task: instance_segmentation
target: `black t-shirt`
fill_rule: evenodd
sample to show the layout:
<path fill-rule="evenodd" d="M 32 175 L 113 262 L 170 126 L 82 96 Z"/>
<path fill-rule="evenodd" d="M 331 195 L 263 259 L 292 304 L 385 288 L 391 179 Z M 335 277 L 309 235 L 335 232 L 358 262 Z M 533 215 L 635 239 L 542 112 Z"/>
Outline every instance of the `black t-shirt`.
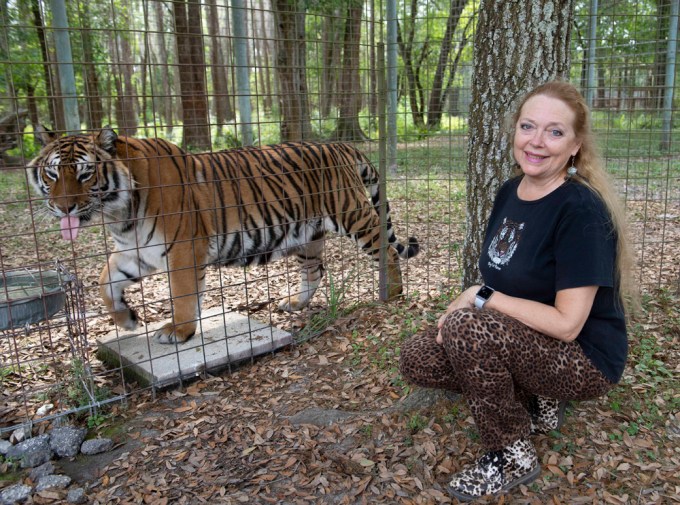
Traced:
<path fill-rule="evenodd" d="M 537 201 L 521 201 L 516 194 L 520 178 L 515 178 L 505 183 L 497 195 L 488 224 L 479 264 L 485 284 L 508 295 L 554 305 L 557 290 L 595 285 L 599 287 L 588 319 L 576 340 L 596 367 L 612 382 L 618 382 L 624 370 L 628 347 L 624 312 L 617 295 L 615 270 L 616 238 L 606 207 L 599 197 L 586 187 L 571 180 Z"/>

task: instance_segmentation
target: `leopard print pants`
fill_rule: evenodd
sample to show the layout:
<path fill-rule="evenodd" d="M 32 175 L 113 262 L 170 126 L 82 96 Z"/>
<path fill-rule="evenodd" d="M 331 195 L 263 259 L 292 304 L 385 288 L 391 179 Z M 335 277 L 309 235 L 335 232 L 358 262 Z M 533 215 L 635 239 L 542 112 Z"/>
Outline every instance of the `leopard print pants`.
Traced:
<path fill-rule="evenodd" d="M 566 343 L 534 331 L 515 319 L 493 310 L 462 309 L 453 312 L 446 319 L 442 328 L 443 346 L 435 342 L 438 331 L 435 324 L 405 342 L 401 349 L 400 370 L 405 380 L 423 387 L 443 389 L 463 395 L 467 400 L 486 450 L 499 450 L 520 438 L 527 437 L 530 431 L 530 417 L 526 406 L 531 396 L 538 395 L 563 400 L 587 400 L 601 396 L 614 386 L 589 360 L 576 342 Z"/>

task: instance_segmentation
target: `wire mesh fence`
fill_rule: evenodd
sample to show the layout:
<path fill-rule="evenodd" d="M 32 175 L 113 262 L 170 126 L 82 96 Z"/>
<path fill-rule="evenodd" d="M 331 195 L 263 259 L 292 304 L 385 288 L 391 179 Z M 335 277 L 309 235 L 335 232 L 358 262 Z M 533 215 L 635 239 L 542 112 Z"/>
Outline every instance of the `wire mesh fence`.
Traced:
<path fill-rule="evenodd" d="M 3 271 L 57 261 L 77 280 L 77 330 L 71 330 L 68 318 L 42 324 L 62 344 L 54 346 L 13 333 L 5 337 L 0 376 L 6 413 L 1 428 L 39 419 L 37 409 L 51 402 L 46 393 L 40 406 L 29 393 L 42 368 L 56 370 L 69 363 L 67 375 L 84 373 L 102 395 L 91 390 L 85 408 L 138 391 L 175 383 L 252 358 L 257 334 L 272 348 L 319 334 L 342 310 L 379 300 L 379 267 L 349 237 L 329 237 L 322 258 L 327 273 L 310 305 L 294 314 L 277 308 L 299 286 L 299 258 L 288 257 L 272 263 L 214 267 L 193 278 L 194 291 L 179 293 L 165 275 L 139 265 L 124 274 L 141 281 L 128 289 L 125 303 L 137 312 L 140 324 L 134 331 L 117 328 L 112 319 L 123 306 L 102 304 L 100 271 L 113 251 L 120 248 L 100 217 L 80 224 L 78 240 L 60 240 L 65 231 L 30 185 L 25 168 L 41 148 L 34 131 L 42 124 L 59 134 L 98 132 L 108 124 L 121 136 L 164 139 L 193 153 L 302 139 L 349 142 L 367 155 L 376 168 L 387 166 L 387 191 L 395 233 L 403 241 L 414 235 L 421 244 L 421 254 L 400 264 L 405 295 L 434 298 L 459 288 L 465 224 L 468 110 L 474 61 L 472 44 L 479 5 L 473 1 L 308 5 L 304 11 L 293 10 L 294 1 L 194 2 L 139 0 L 96 2 L 43 3 L 6 1 L 1 7 L 0 146 L 3 161 L 0 173 L 0 258 Z M 571 57 L 571 80 L 579 84 L 592 105 L 594 122 L 608 167 L 626 201 L 638 254 L 639 282 L 644 291 L 680 289 L 677 228 L 680 222 L 680 149 L 676 140 L 678 91 L 672 42 L 677 39 L 677 17 L 672 2 L 608 1 L 592 12 L 593 2 L 576 2 Z M 159 345 L 153 338 L 160 325 L 176 316 L 179 296 L 195 297 L 199 282 L 203 282 L 198 332 L 187 344 Z M 393 138 L 380 133 L 379 45 L 389 37 L 389 8 L 395 8 L 398 25 L 397 43 L 388 48 L 387 63 L 397 65 L 396 79 L 387 85 L 396 95 L 396 106 L 386 119 Z M 155 149 L 154 154 L 120 156 L 129 165 L 142 157 L 156 171 L 175 171 L 178 162 Z M 231 357 L 240 338 L 251 353 L 214 361 L 207 348 L 214 340 Z M 264 209 L 240 209 L 271 231 L 276 219 Z M 156 357 L 166 356 L 176 372 L 171 380 L 158 380 Z M 170 237 L 161 243 L 125 245 L 137 258 L 142 245 L 166 248 L 177 242 Z M 164 215 L 179 215 L 174 196 L 161 197 Z M 70 334 L 88 336 L 76 354 L 68 343 Z M 209 316 L 222 333 L 207 343 Z M 262 188 L 261 166 L 253 162 L 247 170 L 261 178 L 253 185 Z M 74 177 L 86 183 L 87 167 L 74 165 Z M 120 349 L 136 338 L 140 345 L 124 358 Z M 202 183 L 198 180 L 164 183 L 176 189 Z M 338 191 L 332 184 L 318 199 L 336 199 Z M 181 368 L 182 354 L 197 357 L 188 368 Z M 387 159 L 381 160 L 380 141 L 387 142 Z M 245 318 L 230 327 L 232 312 Z M 225 212 L 226 206 L 212 203 L 211 210 Z M 32 356 L 16 352 L 24 344 Z M 65 358 L 56 349 L 71 349 Z"/>
<path fill-rule="evenodd" d="M 57 262 L 2 269 L 0 301 L 0 346 L 3 358 L 1 379 L 3 388 L 2 422 L 0 426 L 0 433 L 11 432 L 21 426 L 30 433 L 33 424 L 66 416 L 87 416 L 95 419 L 99 408 L 110 401 L 121 401 L 120 397 L 111 396 L 92 373 L 91 343 L 88 339 L 82 287 L 76 278 L 61 264 Z"/>

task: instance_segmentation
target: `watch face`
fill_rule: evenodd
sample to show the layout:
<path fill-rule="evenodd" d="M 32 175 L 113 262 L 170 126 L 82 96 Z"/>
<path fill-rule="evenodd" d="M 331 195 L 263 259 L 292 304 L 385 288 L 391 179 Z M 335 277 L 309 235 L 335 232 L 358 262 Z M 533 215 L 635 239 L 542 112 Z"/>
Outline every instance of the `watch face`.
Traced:
<path fill-rule="evenodd" d="M 477 296 L 486 300 L 494 293 L 493 289 L 487 286 L 482 286 L 478 292 L 477 291 Z"/>

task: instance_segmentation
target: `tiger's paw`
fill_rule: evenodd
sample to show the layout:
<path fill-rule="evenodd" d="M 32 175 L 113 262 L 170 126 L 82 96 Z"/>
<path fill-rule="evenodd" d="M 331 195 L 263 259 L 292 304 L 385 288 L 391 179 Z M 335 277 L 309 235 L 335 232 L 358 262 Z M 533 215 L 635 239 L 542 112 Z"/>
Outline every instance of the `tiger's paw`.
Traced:
<path fill-rule="evenodd" d="M 159 343 L 166 344 L 179 344 L 185 342 L 195 334 L 195 325 L 188 324 L 175 326 L 173 323 L 167 323 L 155 332 L 154 337 Z"/>
<path fill-rule="evenodd" d="M 138 318 L 136 313 L 132 310 L 126 307 L 125 309 L 119 310 L 112 313 L 112 315 L 114 322 L 117 326 L 126 330 L 133 330 L 137 328 L 138 324 Z"/>
<path fill-rule="evenodd" d="M 284 299 L 278 306 L 281 311 L 291 312 L 298 311 L 302 309 L 308 305 L 310 300 L 309 298 L 302 300 L 301 301 L 299 296 L 292 296 L 292 297 Z"/>

